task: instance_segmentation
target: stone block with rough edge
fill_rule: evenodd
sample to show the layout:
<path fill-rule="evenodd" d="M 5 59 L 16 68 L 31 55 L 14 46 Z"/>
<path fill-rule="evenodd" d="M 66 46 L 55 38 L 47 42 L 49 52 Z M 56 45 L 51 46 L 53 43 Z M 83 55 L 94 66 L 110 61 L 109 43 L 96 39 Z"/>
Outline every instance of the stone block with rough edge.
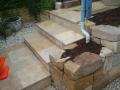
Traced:
<path fill-rule="evenodd" d="M 63 58 L 61 59 L 57 59 L 54 57 L 50 55 L 49 54 L 50 61 L 54 66 L 61 70 L 65 69 L 64 68 L 65 61 L 66 63 L 70 57 Z"/>
<path fill-rule="evenodd" d="M 114 42 L 109 41 L 105 40 L 101 40 L 101 44 L 106 47 L 110 49 L 115 53 L 119 53 L 120 51 L 120 41 Z"/>
<path fill-rule="evenodd" d="M 101 44 L 101 39 L 100 39 L 96 37 L 92 36 L 92 38 L 91 38 L 93 42 L 98 43 L 96 44 Z"/>
<path fill-rule="evenodd" d="M 118 28 L 113 26 L 107 25 L 99 25 L 94 27 L 93 26 L 92 35 L 93 36 L 104 40 L 113 41 L 120 41 L 120 28 Z"/>
<path fill-rule="evenodd" d="M 67 74 L 69 78 L 70 76 L 70 79 L 74 80 L 84 77 L 82 76 L 86 76 L 94 72 L 101 67 L 102 67 L 103 62 L 102 64 L 102 58 L 98 55 L 92 53 L 86 52 L 78 56 L 73 60 L 75 62 L 70 61 L 66 62 L 64 66 L 65 66 L 64 69 L 64 70 L 66 74 L 66 76 Z"/>
<path fill-rule="evenodd" d="M 111 71 L 112 67 L 113 55 L 113 54 L 112 50 L 109 49 L 105 47 L 102 47 L 100 54 L 100 56 L 101 56 L 104 63 L 103 68 L 104 73 L 109 73 L 107 72 Z"/>
<path fill-rule="evenodd" d="M 66 88 L 66 90 L 92 90 L 93 78 L 93 74 L 82 78 L 77 80 L 73 80 L 69 79 L 67 75 L 65 74 L 64 73 L 63 82 Z"/>
<path fill-rule="evenodd" d="M 64 87 L 62 79 L 63 79 L 63 75 L 64 75 L 63 71 L 62 71 L 55 66 L 51 63 L 49 63 L 50 71 L 53 82 L 56 88 L 60 90 L 65 90 Z"/>

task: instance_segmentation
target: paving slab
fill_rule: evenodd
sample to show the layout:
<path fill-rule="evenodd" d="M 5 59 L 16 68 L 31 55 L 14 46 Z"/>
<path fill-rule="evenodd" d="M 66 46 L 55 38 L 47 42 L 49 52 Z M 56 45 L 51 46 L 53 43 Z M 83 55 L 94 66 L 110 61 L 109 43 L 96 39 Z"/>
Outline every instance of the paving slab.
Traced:
<path fill-rule="evenodd" d="M 76 24 L 80 21 L 80 13 L 78 13 L 78 12 L 67 9 L 60 9 L 58 10 L 54 10 L 50 12 L 52 14 L 56 16 L 62 18 L 60 19 L 64 19 L 67 20 Z"/>
<path fill-rule="evenodd" d="M 0 81 L 0 90 L 24 90 L 22 89 L 30 90 L 30 88 L 32 88 L 31 90 L 41 90 L 46 87 L 50 85 L 51 83 L 50 77 L 50 73 L 46 70 L 44 66 L 34 55 L 24 43 L 21 44 L 16 46 L 15 45 L 15 49 L 14 46 L 6 48 L 5 50 L 7 54 L 7 62 L 10 68 L 9 77 L 7 79 Z M 44 81 L 44 85 L 43 83 Z M 39 86 L 36 86 L 37 85 Z"/>
<path fill-rule="evenodd" d="M 60 17 L 62 19 L 64 19 L 76 24 L 80 22 L 80 14 L 81 6 L 79 6 L 81 5 L 77 6 L 65 9 L 62 9 L 50 11 L 50 15 L 51 14 L 55 16 Z M 95 1 L 97 2 L 93 2 L 92 5 L 92 13 L 94 14 L 102 12 L 113 9 L 117 8 L 119 6 L 113 7 L 107 6 L 101 1 Z"/>
<path fill-rule="evenodd" d="M 114 9 L 119 7 L 117 6 L 113 6 L 115 7 L 111 6 L 107 6 L 101 1 L 96 1 L 92 3 L 92 14 L 95 14 L 103 12 L 109 10 Z M 66 9 L 69 10 L 80 12 L 81 8 L 81 5 L 73 7 Z M 79 12 L 79 14 L 80 14 L 80 13 Z"/>
<path fill-rule="evenodd" d="M 49 55 L 52 55 L 56 57 L 56 58 L 60 58 L 62 54 L 62 53 L 65 51 L 59 48 L 48 40 L 48 39 L 37 32 L 34 32 L 30 34 L 24 36 L 25 42 L 27 45 L 39 59 L 45 64 L 47 68 L 49 68 L 48 65 L 49 61 L 50 63 Z"/>
<path fill-rule="evenodd" d="M 120 41 L 120 28 L 114 27 L 115 26 L 105 25 L 97 25 L 99 26 L 95 26 L 92 31 L 92 36 L 105 40 L 112 41 Z"/>
<path fill-rule="evenodd" d="M 51 40 L 56 44 L 62 48 L 66 47 L 66 46 L 74 43 L 75 42 L 80 40 L 84 38 L 84 36 L 71 30 L 64 27 L 58 24 L 53 22 L 54 21 L 46 21 L 42 23 L 39 23 L 37 24 L 40 29 L 39 32 L 40 30 L 40 34 L 41 33 L 45 36 L 49 38 Z"/>

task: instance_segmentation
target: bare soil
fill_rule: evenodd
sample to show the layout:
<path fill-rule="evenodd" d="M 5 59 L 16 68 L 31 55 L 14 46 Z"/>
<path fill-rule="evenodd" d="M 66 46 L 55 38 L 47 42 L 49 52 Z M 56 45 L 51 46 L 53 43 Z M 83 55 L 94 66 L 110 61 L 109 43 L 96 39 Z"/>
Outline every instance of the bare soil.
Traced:
<path fill-rule="evenodd" d="M 100 24 L 105 25 L 119 26 L 120 24 L 120 7 L 112 10 L 111 10 L 100 13 L 99 13 L 93 15 L 94 17 L 89 20 L 92 21 L 96 23 L 96 25 L 102 25 Z"/>
<path fill-rule="evenodd" d="M 97 54 L 100 54 L 101 48 L 102 50 L 102 45 L 96 44 L 95 42 L 91 41 L 89 42 L 91 43 L 86 44 L 85 41 L 85 39 L 81 40 L 76 42 L 76 43 L 78 46 L 73 49 L 66 49 L 64 53 L 62 54 L 61 58 L 64 58 L 69 56 L 69 58 L 70 56 L 72 60 L 77 56 L 85 52 L 89 52 Z"/>

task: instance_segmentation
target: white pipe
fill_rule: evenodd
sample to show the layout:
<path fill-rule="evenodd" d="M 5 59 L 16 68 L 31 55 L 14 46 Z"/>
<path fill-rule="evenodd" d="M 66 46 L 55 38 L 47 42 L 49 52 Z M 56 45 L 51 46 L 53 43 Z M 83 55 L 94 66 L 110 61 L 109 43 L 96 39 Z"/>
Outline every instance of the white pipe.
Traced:
<path fill-rule="evenodd" d="M 80 25 L 81 23 L 81 30 L 83 34 L 84 34 L 86 39 L 86 43 L 89 43 L 90 41 L 90 35 L 85 29 L 85 22 L 81 22 Z"/>

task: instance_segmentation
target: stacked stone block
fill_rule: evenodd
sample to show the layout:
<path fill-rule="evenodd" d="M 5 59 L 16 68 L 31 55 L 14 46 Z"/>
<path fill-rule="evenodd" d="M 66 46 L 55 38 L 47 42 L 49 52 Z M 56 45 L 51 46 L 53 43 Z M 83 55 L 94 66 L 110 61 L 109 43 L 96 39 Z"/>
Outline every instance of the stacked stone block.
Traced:
<path fill-rule="evenodd" d="M 101 51 L 100 54 L 101 58 L 102 56 L 102 60 L 104 64 L 101 70 L 99 70 L 96 72 L 94 77 L 96 77 L 94 85 L 93 90 L 100 90 L 111 81 L 115 79 L 120 75 L 119 73 L 120 57 L 119 59 L 120 55 L 120 28 L 114 27 L 115 26 L 105 25 L 97 25 L 99 26 L 95 26 L 92 31 L 92 40 L 97 43 L 102 45 L 103 46 Z M 98 82 L 100 83 L 97 83 Z"/>
<path fill-rule="evenodd" d="M 88 52 L 86 52 L 78 56 L 73 60 L 70 59 L 70 57 L 65 58 L 57 60 L 57 59 L 52 56 L 50 56 L 50 58 L 51 62 L 49 63 L 50 69 L 51 74 L 52 78 L 54 84 L 58 90 L 92 90 L 94 82 L 94 73 L 101 68 L 103 64 L 102 62 L 102 58 L 98 55 Z"/>

